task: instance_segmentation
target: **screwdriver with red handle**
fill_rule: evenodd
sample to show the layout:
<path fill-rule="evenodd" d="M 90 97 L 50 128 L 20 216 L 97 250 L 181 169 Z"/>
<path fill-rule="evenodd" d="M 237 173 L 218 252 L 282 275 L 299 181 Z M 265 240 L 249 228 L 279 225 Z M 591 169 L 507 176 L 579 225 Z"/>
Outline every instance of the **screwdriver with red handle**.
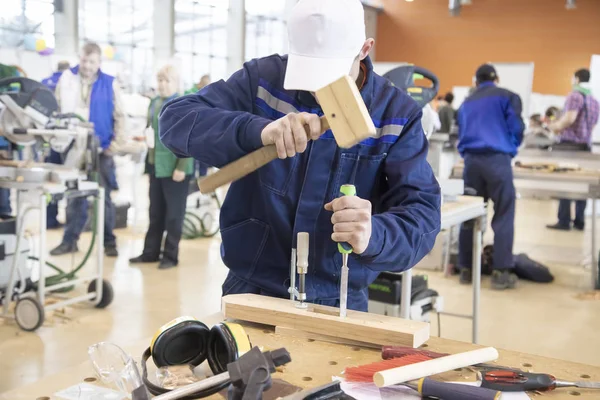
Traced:
<path fill-rule="evenodd" d="M 510 392 L 533 391 L 548 391 L 563 387 L 576 387 L 583 388 L 600 389 L 600 382 L 591 382 L 587 381 L 573 382 L 558 380 L 553 376 L 549 374 L 539 373 L 530 373 L 514 370 L 485 370 L 478 373 L 481 375 L 481 387 L 496 390 Z"/>

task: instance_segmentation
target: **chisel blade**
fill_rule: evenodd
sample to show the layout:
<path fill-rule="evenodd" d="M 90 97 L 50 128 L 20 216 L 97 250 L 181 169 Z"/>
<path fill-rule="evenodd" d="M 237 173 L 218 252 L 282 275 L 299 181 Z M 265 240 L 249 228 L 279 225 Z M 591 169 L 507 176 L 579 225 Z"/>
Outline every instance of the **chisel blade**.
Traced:
<path fill-rule="evenodd" d="M 600 389 L 600 382 L 595 382 L 582 381 L 578 382 L 575 382 L 575 386 L 581 388 L 585 388 Z"/>
<path fill-rule="evenodd" d="M 341 270 L 340 293 L 340 317 L 346 317 L 347 313 L 347 308 L 348 286 L 348 277 L 349 273 L 348 262 L 348 254 L 342 254 L 343 264 Z"/>

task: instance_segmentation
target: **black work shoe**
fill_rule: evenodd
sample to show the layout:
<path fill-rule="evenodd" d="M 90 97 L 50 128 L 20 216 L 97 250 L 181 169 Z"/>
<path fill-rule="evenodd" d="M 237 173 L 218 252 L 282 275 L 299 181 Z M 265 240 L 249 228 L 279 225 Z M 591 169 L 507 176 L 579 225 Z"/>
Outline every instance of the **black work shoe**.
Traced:
<path fill-rule="evenodd" d="M 549 229 L 557 230 L 568 231 L 570 230 L 570 226 L 566 226 L 562 224 L 558 223 L 551 225 L 547 225 L 545 226 Z"/>
<path fill-rule="evenodd" d="M 58 256 L 66 254 L 75 253 L 79 251 L 78 248 L 77 243 L 70 243 L 62 242 L 60 245 L 50 251 L 50 255 L 53 256 Z"/>
<path fill-rule="evenodd" d="M 465 284 L 465 285 L 473 283 L 472 282 L 472 270 L 467 268 L 462 268 L 460 271 L 460 275 L 459 280 L 460 284 Z"/>
<path fill-rule="evenodd" d="M 584 231 L 585 229 L 585 225 L 581 224 L 574 224 L 573 227 L 576 230 L 580 231 Z"/>
<path fill-rule="evenodd" d="M 179 264 L 171 260 L 163 258 L 160 262 L 158 269 L 169 269 L 177 266 Z"/>
<path fill-rule="evenodd" d="M 108 257 L 118 257 L 119 254 L 117 249 L 116 246 L 105 246 L 104 251 L 105 255 Z"/>
<path fill-rule="evenodd" d="M 491 280 L 492 284 L 492 288 L 496 290 L 513 289 L 516 285 L 518 281 L 518 277 L 510 270 L 494 270 L 492 274 Z"/>
<path fill-rule="evenodd" d="M 153 258 L 143 254 L 134 258 L 130 258 L 129 261 L 131 264 L 150 263 L 154 263 L 159 261 L 159 257 Z"/>

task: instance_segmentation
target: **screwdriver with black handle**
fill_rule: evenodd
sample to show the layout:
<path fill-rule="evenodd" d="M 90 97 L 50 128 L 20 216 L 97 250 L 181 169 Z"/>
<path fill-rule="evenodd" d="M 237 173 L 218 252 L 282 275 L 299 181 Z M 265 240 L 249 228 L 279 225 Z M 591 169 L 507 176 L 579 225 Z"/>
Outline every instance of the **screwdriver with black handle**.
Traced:
<path fill-rule="evenodd" d="M 496 400 L 501 399 L 501 392 L 487 388 L 462 384 L 444 382 L 436 381 L 430 378 L 421 378 L 421 379 L 407 383 L 402 384 L 420 393 L 423 398 L 431 398 L 445 400 Z"/>
<path fill-rule="evenodd" d="M 481 387 L 508 392 L 537 391 L 549 391 L 563 387 L 576 387 L 583 388 L 600 389 L 600 382 L 591 382 L 587 381 L 573 382 L 558 380 L 553 375 L 542 373 L 529 373 L 516 370 L 485 370 L 479 372 L 481 380 Z"/>
<path fill-rule="evenodd" d="M 348 282 L 349 271 L 348 264 L 348 259 L 349 255 L 353 250 L 351 244 L 343 242 L 345 243 L 338 243 L 338 250 L 342 255 L 342 265 L 340 281 L 340 317 L 346 317 L 347 313 Z M 340 187 L 340 197 L 345 196 L 356 196 L 356 189 L 354 185 L 349 184 L 345 184 Z"/>

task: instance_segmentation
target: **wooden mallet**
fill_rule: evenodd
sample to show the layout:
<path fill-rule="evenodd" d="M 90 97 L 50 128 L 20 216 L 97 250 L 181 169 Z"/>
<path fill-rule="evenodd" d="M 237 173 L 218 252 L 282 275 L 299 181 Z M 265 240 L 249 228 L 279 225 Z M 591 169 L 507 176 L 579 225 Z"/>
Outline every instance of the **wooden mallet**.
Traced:
<path fill-rule="evenodd" d="M 315 92 L 324 113 L 321 119 L 322 134 L 330 128 L 338 145 L 343 148 L 350 148 L 365 139 L 376 135 L 376 129 L 366 107 L 355 82 L 349 76 L 345 76 Z M 200 191 L 205 194 L 213 192 L 218 188 L 241 178 L 255 171 L 278 157 L 275 145 L 267 145 L 229 164 L 212 174 L 198 180 Z M 308 126 L 304 128 L 308 131 Z"/>

